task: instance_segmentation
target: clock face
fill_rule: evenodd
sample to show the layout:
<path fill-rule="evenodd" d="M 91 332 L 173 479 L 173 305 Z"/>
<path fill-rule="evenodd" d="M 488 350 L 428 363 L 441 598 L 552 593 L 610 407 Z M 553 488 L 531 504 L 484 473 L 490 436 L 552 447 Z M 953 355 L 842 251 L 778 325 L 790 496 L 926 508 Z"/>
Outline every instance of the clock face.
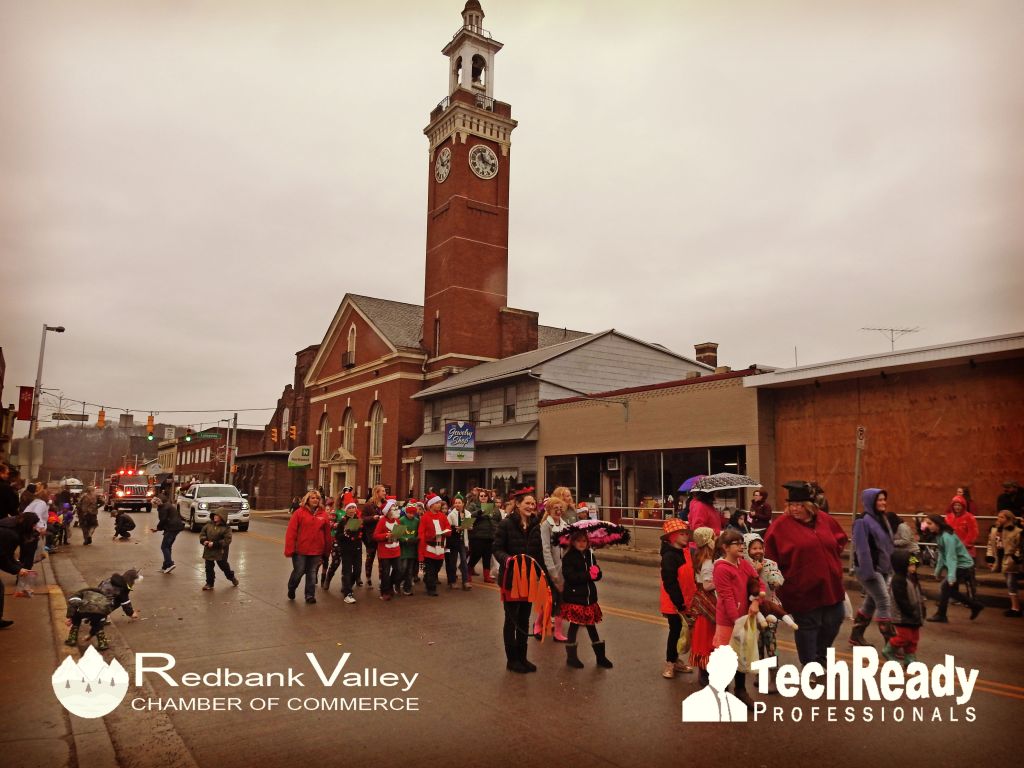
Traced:
<path fill-rule="evenodd" d="M 498 159 L 493 150 L 484 145 L 476 145 L 470 150 L 469 157 L 469 164 L 473 172 L 479 177 L 485 179 L 490 179 L 496 176 L 498 171 Z"/>
<path fill-rule="evenodd" d="M 438 183 L 444 182 L 450 173 L 451 167 L 451 150 L 446 147 L 439 153 L 435 162 L 434 174 Z"/>

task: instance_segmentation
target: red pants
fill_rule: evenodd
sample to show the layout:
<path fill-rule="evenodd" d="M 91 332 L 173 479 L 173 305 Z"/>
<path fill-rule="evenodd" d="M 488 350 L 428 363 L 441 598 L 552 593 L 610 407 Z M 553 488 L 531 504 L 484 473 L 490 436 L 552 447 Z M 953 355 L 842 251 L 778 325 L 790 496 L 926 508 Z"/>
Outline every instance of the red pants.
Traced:
<path fill-rule="evenodd" d="M 917 648 L 920 636 L 920 627 L 916 627 L 895 625 L 894 627 L 896 634 L 889 642 L 894 648 L 901 649 L 908 653 L 912 654 L 916 653 Z"/>

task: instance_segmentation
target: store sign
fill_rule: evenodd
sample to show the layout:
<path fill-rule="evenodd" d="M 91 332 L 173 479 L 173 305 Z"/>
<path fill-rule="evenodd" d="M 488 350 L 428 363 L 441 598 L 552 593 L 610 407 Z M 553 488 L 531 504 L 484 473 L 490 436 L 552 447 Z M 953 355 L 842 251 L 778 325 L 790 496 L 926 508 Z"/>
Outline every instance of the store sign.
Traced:
<path fill-rule="evenodd" d="M 476 425 L 470 422 L 457 421 L 445 423 L 445 462 L 454 463 L 460 463 L 473 462 L 475 457 Z"/>
<path fill-rule="evenodd" d="M 307 468 L 311 466 L 312 450 L 312 446 L 298 446 L 289 453 L 287 461 L 288 468 Z"/>

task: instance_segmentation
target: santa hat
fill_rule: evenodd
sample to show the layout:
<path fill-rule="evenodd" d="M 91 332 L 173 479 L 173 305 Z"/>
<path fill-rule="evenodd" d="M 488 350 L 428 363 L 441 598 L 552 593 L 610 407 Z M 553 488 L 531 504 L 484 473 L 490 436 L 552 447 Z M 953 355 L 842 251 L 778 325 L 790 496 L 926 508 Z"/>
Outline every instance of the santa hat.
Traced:
<path fill-rule="evenodd" d="M 435 494 L 429 494 L 426 499 L 426 508 L 429 509 L 435 505 L 440 504 L 443 500 L 441 497 Z"/>
<path fill-rule="evenodd" d="M 354 497 L 350 492 L 346 492 L 342 498 L 342 506 L 345 511 L 351 507 L 359 507 Z"/>
<path fill-rule="evenodd" d="M 385 504 L 382 510 L 382 514 L 387 515 L 392 509 L 396 507 L 397 503 L 397 498 L 394 496 L 387 496 L 386 499 Z"/>

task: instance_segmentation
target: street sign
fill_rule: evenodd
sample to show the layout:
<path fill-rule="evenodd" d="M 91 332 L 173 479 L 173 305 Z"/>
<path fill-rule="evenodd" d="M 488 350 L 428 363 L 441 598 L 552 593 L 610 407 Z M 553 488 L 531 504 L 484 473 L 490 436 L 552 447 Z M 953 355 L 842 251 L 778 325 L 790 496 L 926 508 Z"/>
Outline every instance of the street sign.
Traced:
<path fill-rule="evenodd" d="M 858 426 L 856 433 L 856 447 L 862 450 L 865 448 L 866 440 L 866 428 L 863 426 Z"/>
<path fill-rule="evenodd" d="M 287 459 L 287 464 L 288 468 L 306 468 L 311 466 L 312 446 L 307 445 L 297 447 L 290 452 Z"/>
<path fill-rule="evenodd" d="M 87 414 L 77 413 L 54 412 L 51 416 L 51 420 L 58 421 L 62 420 L 83 422 L 88 420 Z"/>
<path fill-rule="evenodd" d="M 223 438 L 221 434 L 217 432 L 201 432 L 194 436 L 194 439 L 216 439 Z"/>
<path fill-rule="evenodd" d="M 164 439 L 166 440 L 175 439 L 175 427 L 164 427 Z"/>

